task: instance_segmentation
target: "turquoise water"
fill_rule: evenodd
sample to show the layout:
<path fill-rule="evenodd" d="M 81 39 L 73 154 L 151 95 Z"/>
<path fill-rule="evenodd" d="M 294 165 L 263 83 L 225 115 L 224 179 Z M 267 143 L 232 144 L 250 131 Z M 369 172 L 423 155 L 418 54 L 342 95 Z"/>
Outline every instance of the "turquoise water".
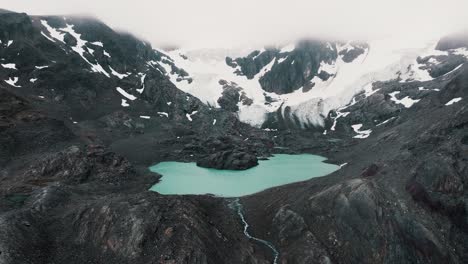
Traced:
<path fill-rule="evenodd" d="M 153 186 L 150 190 L 165 194 L 212 194 L 224 197 L 237 197 L 252 194 L 273 187 L 306 180 L 315 177 L 323 176 L 339 169 L 339 166 L 322 162 L 327 159 L 320 156 L 307 154 L 295 155 L 278 154 L 268 160 L 260 160 L 258 166 L 243 171 L 210 169 L 198 167 L 195 163 L 169 162 L 162 162 L 151 167 L 150 170 L 163 175 L 160 182 Z"/>

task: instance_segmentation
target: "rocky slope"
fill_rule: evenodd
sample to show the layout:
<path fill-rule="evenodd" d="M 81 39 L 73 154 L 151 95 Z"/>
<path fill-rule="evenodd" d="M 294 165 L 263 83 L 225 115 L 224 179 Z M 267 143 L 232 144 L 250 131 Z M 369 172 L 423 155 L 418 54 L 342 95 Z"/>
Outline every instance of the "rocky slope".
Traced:
<path fill-rule="evenodd" d="M 468 108 L 466 101 L 449 104 L 455 98 L 466 98 L 468 91 L 468 69 L 466 65 L 457 73 L 438 84 L 439 92 L 432 92 L 410 109 L 394 109 L 393 119 L 375 128 L 367 139 L 345 143 L 337 154 L 334 149 L 323 149 L 328 156 L 335 157 L 337 163 L 346 163 L 341 170 L 328 176 L 267 191 L 244 199 L 248 207 L 246 215 L 249 222 L 259 223 L 263 220 L 264 226 L 256 225 L 255 235 L 273 241 L 282 254 L 281 260 L 287 263 L 462 263 L 467 261 L 466 244 L 468 226 L 466 182 L 467 171 L 466 162 L 467 158 L 466 131 Z M 380 96 L 376 94 L 374 99 L 369 98 L 362 103 L 367 111 L 382 106 L 373 102 Z M 302 143 L 304 152 L 316 147 L 312 144 L 306 145 Z M 348 118 L 359 119 L 359 114 Z M 283 139 L 286 144 L 291 139 Z M 324 140 L 331 137 L 323 136 Z"/>
<path fill-rule="evenodd" d="M 337 81 L 336 71 L 324 70 L 324 62 L 339 61 L 350 67 L 373 46 L 356 43 L 335 43 L 331 49 L 323 42 L 309 41 L 287 49 L 267 49 L 221 62 L 240 79 L 213 78 L 221 92 L 215 101 L 223 108 L 209 107 L 189 85 L 201 82 L 186 67 L 191 59 L 153 49 L 150 44 L 114 30 L 91 18 L 33 16 L 3 11 L 0 19 L 0 263 L 272 263 L 272 253 L 265 245 L 244 235 L 244 220 L 248 222 L 250 235 L 270 242 L 279 252 L 278 263 L 464 263 L 468 262 L 467 169 L 468 67 L 465 62 L 468 48 L 463 37 L 452 37 L 440 40 L 437 51 L 411 56 L 411 64 L 418 68 L 402 72 L 391 71 L 391 78 L 368 79 L 355 90 L 350 90 L 349 99 L 321 116 L 321 122 L 304 122 L 298 108 L 309 114 L 310 107 L 291 106 L 274 109 L 265 120 L 266 131 L 251 127 L 239 121 L 237 111 L 260 102 L 250 96 L 245 84 L 254 79 L 264 101 L 276 107 L 282 105 L 276 99 L 293 94 L 312 82 L 331 78 Z M 197 161 L 210 167 L 225 168 L 251 166 L 257 158 L 274 152 L 322 154 L 343 167 L 331 175 L 275 188 L 240 199 L 245 219 L 241 219 L 228 200 L 210 196 L 165 196 L 148 190 L 161 176 L 148 171 L 147 166 L 164 160 Z M 335 86 L 311 86 L 308 93 Z M 297 60 L 297 68 L 280 66 Z M 262 72 L 270 64 L 271 70 Z"/>

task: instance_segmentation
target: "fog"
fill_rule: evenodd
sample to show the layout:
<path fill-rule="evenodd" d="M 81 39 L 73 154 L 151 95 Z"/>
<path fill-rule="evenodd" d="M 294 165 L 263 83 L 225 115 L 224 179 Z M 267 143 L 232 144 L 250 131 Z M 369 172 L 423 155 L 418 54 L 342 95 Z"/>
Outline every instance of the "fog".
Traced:
<path fill-rule="evenodd" d="M 466 10 L 468 10 L 468 0 L 460 0 L 328 0 L 207 0 L 186 1 L 178 0 L 118 0 L 108 1 L 86 0 L 0 0 L 0 8 L 36 15 L 51 15 L 84 14 L 97 17 L 116 30 L 127 31 L 150 42 L 156 46 L 169 45 L 207 47 L 226 47 L 285 43 L 298 38 L 311 37 L 366 40 L 387 37 L 404 38 L 408 36 L 426 38 L 430 38 L 467 28 Z"/>

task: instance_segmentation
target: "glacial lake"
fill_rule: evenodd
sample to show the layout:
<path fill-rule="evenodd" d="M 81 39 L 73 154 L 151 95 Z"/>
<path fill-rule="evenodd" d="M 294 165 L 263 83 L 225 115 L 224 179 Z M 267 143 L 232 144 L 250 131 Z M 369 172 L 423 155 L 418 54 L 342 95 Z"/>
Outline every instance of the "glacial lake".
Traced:
<path fill-rule="evenodd" d="M 180 195 L 189 194 L 195 195 L 200 194 L 212 194 L 223 197 L 238 197 L 251 194 L 273 187 L 306 180 L 312 178 L 326 175 L 339 169 L 340 167 L 336 165 L 325 163 L 326 158 L 320 156 L 307 154 L 294 155 L 278 154 L 266 160 L 260 160 L 258 166 L 243 171 L 229 170 L 220 170 L 204 168 L 196 166 L 196 163 L 170 162 L 162 162 L 150 167 L 151 171 L 156 172 L 162 175 L 161 181 L 153 186 L 149 189 L 163 194 L 176 194 Z"/>

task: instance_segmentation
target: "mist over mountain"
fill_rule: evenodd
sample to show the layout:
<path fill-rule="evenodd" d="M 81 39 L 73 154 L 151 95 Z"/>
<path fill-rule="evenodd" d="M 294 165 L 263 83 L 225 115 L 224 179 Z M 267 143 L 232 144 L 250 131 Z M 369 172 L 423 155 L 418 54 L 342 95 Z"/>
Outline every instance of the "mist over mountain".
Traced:
<path fill-rule="evenodd" d="M 344 40 L 354 39 L 367 41 L 378 38 L 394 38 L 404 39 L 411 35 L 423 38 L 436 38 L 468 27 L 465 16 L 464 10 L 468 9 L 468 2 L 461 0 L 374 1 L 370 0 L 346 1 L 308 1 L 294 0 L 286 2 L 277 0 L 269 1 L 265 0 L 255 1 L 240 0 L 235 2 L 231 1 L 202 0 L 194 2 L 177 0 L 173 1 L 154 1 L 146 0 L 135 3 L 128 1 L 116 1 L 112 4 L 88 0 L 80 1 L 73 0 L 69 1 L 49 0 L 39 2 L 31 0 L 15 1 L 1 0 L 1 7 L 14 11 L 40 15 L 73 14 L 83 14 L 97 17 L 113 28 L 130 32 L 149 41 L 156 46 L 170 45 L 211 48 L 268 45 L 274 43 L 283 44 L 308 37 Z"/>

